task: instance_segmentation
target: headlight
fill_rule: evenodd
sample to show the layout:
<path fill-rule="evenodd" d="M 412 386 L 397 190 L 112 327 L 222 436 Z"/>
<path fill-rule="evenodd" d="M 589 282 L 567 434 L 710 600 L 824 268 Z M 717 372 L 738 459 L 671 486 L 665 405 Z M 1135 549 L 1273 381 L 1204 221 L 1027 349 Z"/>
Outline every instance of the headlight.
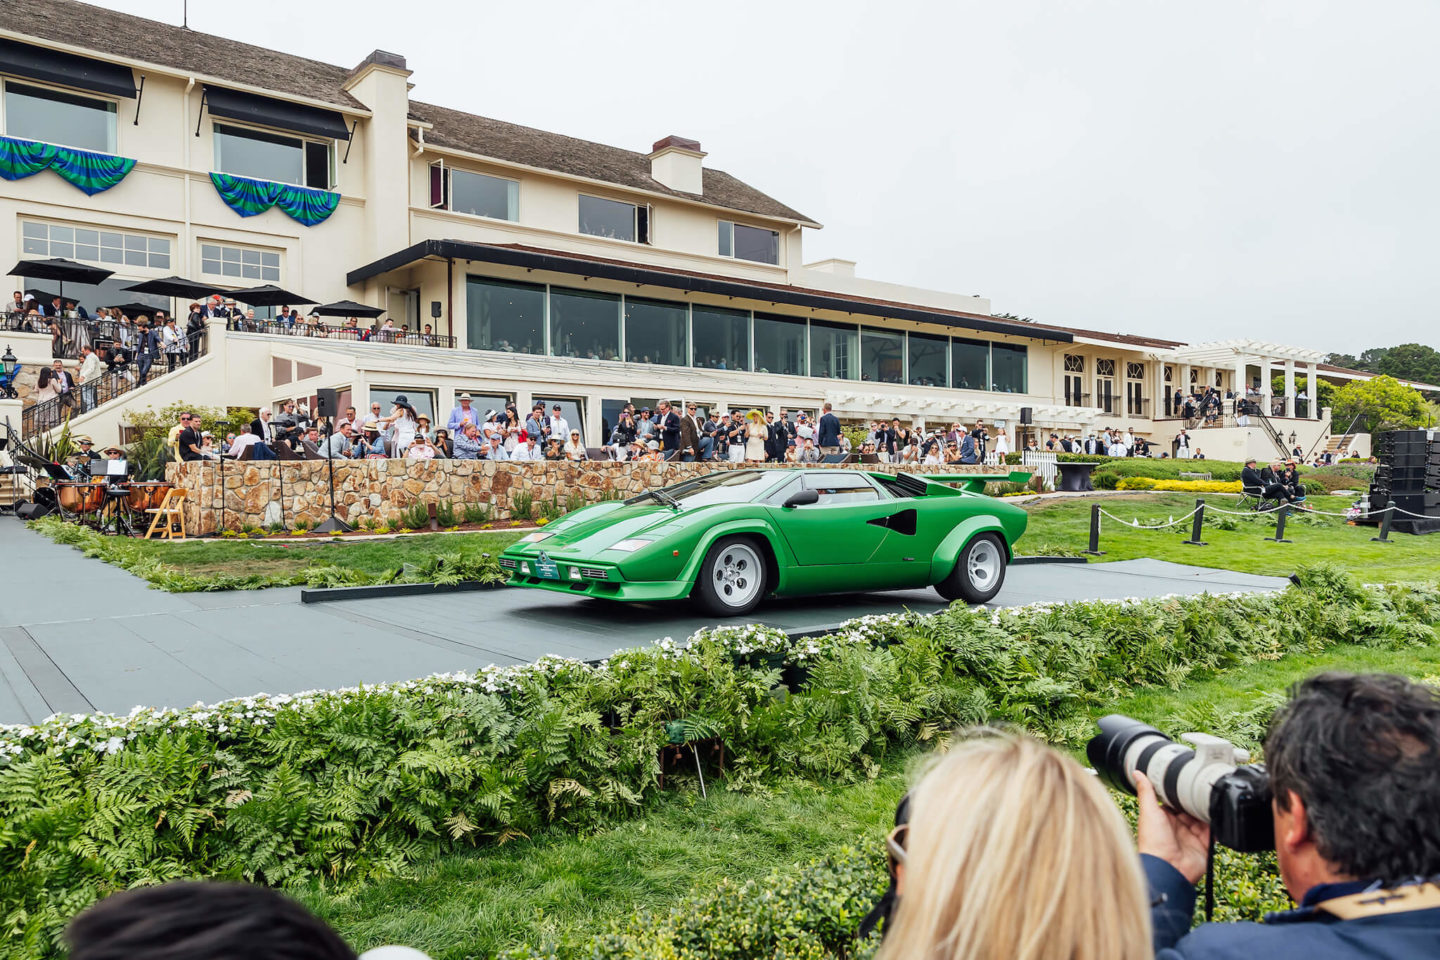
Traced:
<path fill-rule="evenodd" d="M 623 552 L 632 552 L 655 541 L 650 539 L 640 538 L 630 538 L 618 542 L 607 549 Z"/>
<path fill-rule="evenodd" d="M 543 531 L 535 531 L 525 536 L 518 541 L 520 543 L 533 543 L 541 541 L 551 536 L 551 533 Z"/>

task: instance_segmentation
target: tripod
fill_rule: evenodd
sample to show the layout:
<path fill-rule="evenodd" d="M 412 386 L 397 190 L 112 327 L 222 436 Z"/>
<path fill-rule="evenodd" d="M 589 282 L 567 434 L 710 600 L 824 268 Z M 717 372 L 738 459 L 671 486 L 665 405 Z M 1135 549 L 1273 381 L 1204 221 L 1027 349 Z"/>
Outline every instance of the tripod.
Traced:
<path fill-rule="evenodd" d="M 352 526 L 338 517 L 336 512 L 333 463 L 333 419 L 326 418 L 326 455 L 331 511 L 331 518 L 315 528 L 315 533 L 347 533 L 353 530 Z"/>

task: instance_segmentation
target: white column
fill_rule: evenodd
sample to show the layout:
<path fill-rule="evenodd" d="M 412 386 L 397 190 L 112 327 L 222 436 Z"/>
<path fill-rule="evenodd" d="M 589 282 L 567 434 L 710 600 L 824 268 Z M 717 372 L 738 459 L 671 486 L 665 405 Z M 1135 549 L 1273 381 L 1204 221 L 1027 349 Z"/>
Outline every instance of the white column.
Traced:
<path fill-rule="evenodd" d="M 1247 358 L 1242 356 L 1235 359 L 1232 383 L 1232 390 L 1235 395 L 1235 400 L 1232 404 L 1232 414 L 1236 405 L 1245 398 L 1247 375 Z"/>
<path fill-rule="evenodd" d="M 1285 416 L 1292 419 L 1295 415 L 1295 363 L 1293 359 L 1286 359 L 1284 367 L 1284 384 Z"/>
<path fill-rule="evenodd" d="M 1261 387 L 1263 410 L 1266 416 L 1271 416 L 1273 411 L 1272 402 L 1273 397 L 1272 384 L 1274 374 L 1272 361 L 1268 358 L 1263 358 L 1260 365 L 1262 374 Z"/>
<path fill-rule="evenodd" d="M 1306 391 L 1309 398 L 1308 405 L 1308 414 L 1311 419 L 1319 420 L 1321 416 L 1320 405 L 1318 394 L 1318 364 L 1312 361 L 1308 366 L 1307 383 Z"/>

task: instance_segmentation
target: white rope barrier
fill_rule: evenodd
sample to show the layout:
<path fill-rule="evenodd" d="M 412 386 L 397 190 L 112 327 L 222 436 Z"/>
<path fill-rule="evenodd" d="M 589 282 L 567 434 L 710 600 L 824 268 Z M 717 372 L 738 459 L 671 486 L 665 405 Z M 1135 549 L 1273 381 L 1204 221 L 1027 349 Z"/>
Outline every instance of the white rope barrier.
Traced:
<path fill-rule="evenodd" d="M 1147 530 L 1162 529 L 1177 525 L 1185 522 L 1195 515 L 1200 510 L 1198 506 L 1188 514 L 1183 517 L 1164 523 L 1155 525 L 1142 525 L 1136 520 L 1126 520 L 1110 513 L 1102 508 L 1099 511 L 1101 515 L 1106 516 L 1129 528 Z"/>
<path fill-rule="evenodd" d="M 1229 511 L 1215 506 L 1207 502 L 1207 512 L 1212 512 L 1235 516 L 1255 516 L 1268 514 L 1276 512 L 1284 505 L 1280 505 L 1262 510 Z"/>

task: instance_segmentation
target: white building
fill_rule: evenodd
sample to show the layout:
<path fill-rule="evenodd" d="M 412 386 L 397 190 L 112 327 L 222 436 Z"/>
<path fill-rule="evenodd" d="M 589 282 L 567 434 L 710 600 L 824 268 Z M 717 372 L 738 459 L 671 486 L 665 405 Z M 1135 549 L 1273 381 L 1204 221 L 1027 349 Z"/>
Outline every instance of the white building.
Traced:
<path fill-rule="evenodd" d="M 66 0 L 0 0 L 0 261 L 62 257 L 115 270 L 99 287 L 67 285 L 65 296 L 91 308 L 135 301 L 183 313 L 189 302 L 135 295 L 123 286 L 175 274 L 225 290 L 272 283 L 317 303 L 351 298 L 381 308 L 410 334 L 390 344 L 228 330 L 213 320 L 205 357 L 180 371 L 107 401 L 74 422 L 106 443 L 131 408 L 183 402 L 256 406 L 339 387 L 343 406 L 404 393 L 423 410 L 446 411 L 462 390 L 475 394 L 477 406 L 560 400 L 594 445 L 622 403 L 684 398 L 722 406 L 815 408 L 828 400 L 842 417 L 1001 423 L 1014 437 L 1026 410 L 1035 431 L 1087 431 L 1115 425 L 1167 441 L 1177 430 L 1167 400 L 1178 388 L 1269 389 L 1271 373 L 1286 377 L 1276 430 L 1310 449 L 1330 433 L 1327 413 L 1297 399 L 1294 378 L 1323 376 L 1317 352 L 1258 342 L 1200 345 L 993 318 L 988 300 L 859 279 L 851 261 L 804 262 L 804 234 L 820 224 L 719 168 L 697 142 L 666 135 L 644 153 L 593 143 L 410 99 L 406 58 L 376 50 L 351 70 Z M 1210 456 L 1275 452 L 1269 435 L 1231 424 L 1209 435 Z M 49 360 L 49 336 L 14 332 L 6 340 L 27 365 Z M 54 283 L 20 275 L 14 289 L 56 292 Z"/>

